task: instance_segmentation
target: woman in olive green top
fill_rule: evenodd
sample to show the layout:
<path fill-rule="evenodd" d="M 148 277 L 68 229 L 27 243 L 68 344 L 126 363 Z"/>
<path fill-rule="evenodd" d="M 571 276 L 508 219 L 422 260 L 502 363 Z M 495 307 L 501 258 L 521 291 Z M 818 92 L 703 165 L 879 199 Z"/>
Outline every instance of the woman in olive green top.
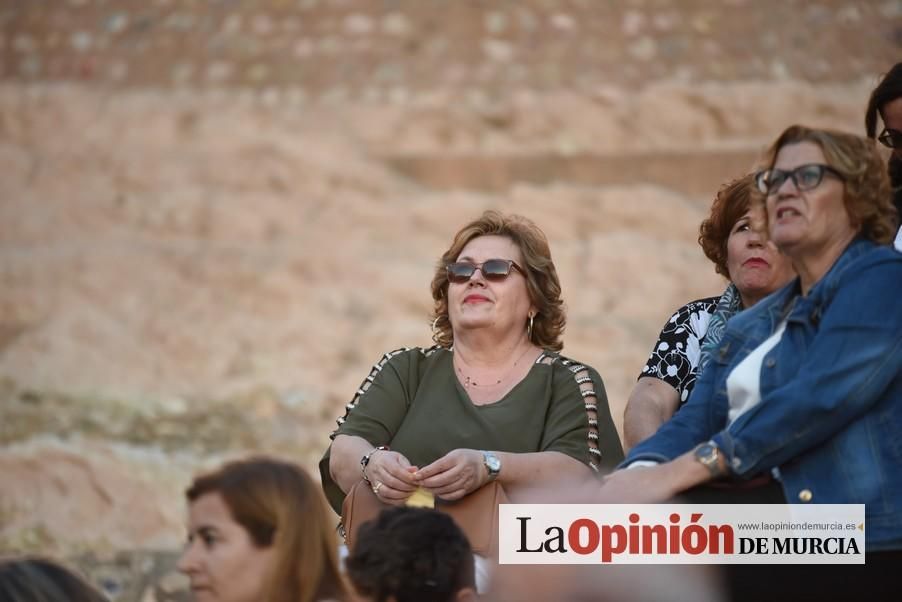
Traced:
<path fill-rule="evenodd" d="M 382 502 L 401 505 L 419 486 L 448 501 L 461 498 L 496 478 L 513 497 L 519 486 L 531 488 L 563 479 L 589 478 L 593 471 L 614 467 L 624 456 L 609 410 L 601 378 L 594 369 L 557 354 L 565 321 L 560 285 L 545 236 L 535 224 L 525 218 L 489 211 L 460 230 L 438 265 L 433 281 L 435 347 L 398 350 L 387 354 L 374 367 L 350 404 L 320 465 L 324 491 L 338 513 L 346 491 L 363 477 Z"/>

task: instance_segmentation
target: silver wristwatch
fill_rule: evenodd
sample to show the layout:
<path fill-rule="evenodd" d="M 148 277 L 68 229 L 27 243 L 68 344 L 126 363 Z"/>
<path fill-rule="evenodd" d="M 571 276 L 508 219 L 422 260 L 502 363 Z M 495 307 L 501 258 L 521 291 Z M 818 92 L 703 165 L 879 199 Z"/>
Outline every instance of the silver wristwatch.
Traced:
<path fill-rule="evenodd" d="M 483 451 L 484 465 L 486 468 L 488 475 L 489 481 L 495 480 L 498 476 L 501 470 L 501 461 L 493 452 L 487 451 Z"/>

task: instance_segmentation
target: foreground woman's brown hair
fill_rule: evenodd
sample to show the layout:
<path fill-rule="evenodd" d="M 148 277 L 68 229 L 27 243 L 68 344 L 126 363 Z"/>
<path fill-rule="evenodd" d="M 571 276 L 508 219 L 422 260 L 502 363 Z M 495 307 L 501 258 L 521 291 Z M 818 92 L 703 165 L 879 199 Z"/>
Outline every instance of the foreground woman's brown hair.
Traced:
<path fill-rule="evenodd" d="M 343 601 L 349 598 L 339 566 L 334 521 L 319 488 L 305 471 L 295 464 L 265 457 L 229 462 L 213 472 L 197 477 L 185 494 L 191 504 L 208 494 L 218 494 L 223 499 L 234 521 L 244 528 L 257 548 L 275 548 L 264 599 L 268 602 L 311 602 L 323 600 Z"/>

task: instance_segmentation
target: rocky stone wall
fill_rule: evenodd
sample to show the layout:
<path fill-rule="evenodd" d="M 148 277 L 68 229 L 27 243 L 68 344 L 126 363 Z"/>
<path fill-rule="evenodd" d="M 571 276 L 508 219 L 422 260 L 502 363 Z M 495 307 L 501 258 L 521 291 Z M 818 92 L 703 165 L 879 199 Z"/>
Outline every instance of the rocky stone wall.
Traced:
<path fill-rule="evenodd" d="M 525 214 L 539 223 L 550 239 L 569 311 L 564 352 L 599 368 L 618 426 L 627 396 L 663 322 L 677 306 L 724 287 L 696 244 L 697 229 L 719 184 L 750 169 L 763 146 L 794 121 L 861 132 L 865 102 L 877 76 L 899 58 L 902 3 L 892 2 L 525 1 L 521 2 L 429 1 L 35 0 L 0 3 L 0 550 L 64 555 L 86 569 L 116 600 L 182 600 L 185 584 L 172 570 L 183 533 L 182 492 L 193 473 L 232 457 L 260 451 L 290 457 L 313 470 L 335 419 L 381 353 L 401 346 L 430 344 L 428 287 L 435 261 L 458 226 L 488 207 Z"/>
<path fill-rule="evenodd" d="M 600 86 L 638 87 L 652 80 L 672 79 L 679 82 L 759 80 L 829 82 L 854 80 L 897 59 L 901 35 L 899 3 L 892 0 L 857 2 L 838 0 L 778 2 L 679 0 L 600 2 L 589 0 L 511 0 L 495 2 L 440 0 L 215 0 L 203 1 L 141 0 L 41 0 L 5 3 L 3 10 L 3 74 L 19 80 L 63 80 L 149 86 L 276 87 L 295 99 L 308 99 L 401 102 L 437 90 L 453 91 L 476 100 L 481 93 L 504 96 L 518 89 L 558 90 L 563 88 L 590 93 Z"/>

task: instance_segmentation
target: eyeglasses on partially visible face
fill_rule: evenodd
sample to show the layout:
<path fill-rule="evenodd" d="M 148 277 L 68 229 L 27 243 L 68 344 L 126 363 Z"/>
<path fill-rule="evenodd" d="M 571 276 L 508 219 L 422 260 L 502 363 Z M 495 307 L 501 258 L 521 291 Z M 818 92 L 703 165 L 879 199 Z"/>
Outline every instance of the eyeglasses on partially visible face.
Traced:
<path fill-rule="evenodd" d="M 792 179 L 797 191 L 806 191 L 817 187 L 823 179 L 824 175 L 828 173 L 843 181 L 845 180 L 844 176 L 834 168 L 824 164 L 808 164 L 799 166 L 792 170 L 787 171 L 774 168 L 760 171 L 756 174 L 755 179 L 758 190 L 768 195 L 774 195 L 788 179 Z"/>
<path fill-rule="evenodd" d="M 898 149 L 902 148 L 902 133 L 901 131 L 889 128 L 884 128 L 877 138 L 878 141 L 885 146 L 891 149 Z"/>
<path fill-rule="evenodd" d="M 460 261 L 451 263 L 446 266 L 447 276 L 450 282 L 459 284 L 468 282 L 475 273 L 478 268 L 486 280 L 496 282 L 505 280 L 510 274 L 513 269 L 525 276 L 526 272 L 517 263 L 512 260 L 506 259 L 489 259 L 480 264 L 468 261 Z"/>

